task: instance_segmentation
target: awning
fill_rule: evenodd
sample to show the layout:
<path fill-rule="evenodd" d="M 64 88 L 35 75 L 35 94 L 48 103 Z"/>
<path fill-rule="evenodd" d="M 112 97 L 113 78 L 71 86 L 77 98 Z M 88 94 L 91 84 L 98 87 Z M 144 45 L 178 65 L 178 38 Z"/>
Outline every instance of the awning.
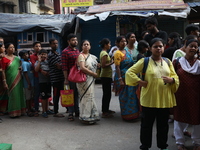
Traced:
<path fill-rule="evenodd" d="M 76 16 L 86 21 L 98 18 L 101 21 L 105 20 L 108 16 L 119 15 L 139 16 L 144 17 L 148 17 L 156 15 L 154 14 L 161 15 L 170 16 L 183 18 L 187 18 L 187 17 L 190 12 L 190 7 L 181 0 L 175 0 L 177 1 L 171 0 L 161 0 L 163 1 L 157 0 L 152 0 L 150 1 L 146 0 L 143 0 L 139 1 L 134 1 L 123 3 L 117 3 L 98 5 L 90 6 L 86 14 L 80 14 Z"/>
<path fill-rule="evenodd" d="M 188 2 L 187 4 L 191 7 L 199 7 L 200 6 L 200 2 Z"/>
<path fill-rule="evenodd" d="M 187 8 L 187 4 L 185 4 L 183 0 L 150 0 L 152 1 L 147 0 L 144 0 L 140 1 L 134 1 L 122 3 L 115 3 L 99 5 L 90 6 L 87 12 L 88 14 L 99 13 L 110 11 L 136 11 L 143 10 L 141 11 L 148 10 L 182 10 Z"/>
<path fill-rule="evenodd" d="M 71 14 L 66 15 L 62 14 L 50 15 L 45 15 L 25 14 L 14 14 L 0 13 L 0 36 L 8 36 L 16 34 L 22 32 L 30 30 L 44 29 L 58 34 L 62 36 L 65 32 L 71 28 L 73 24 L 76 17 L 75 15 Z"/>
<path fill-rule="evenodd" d="M 86 14 L 78 14 L 77 17 L 78 17 L 85 21 L 89 21 L 90 20 L 99 18 L 100 21 L 105 21 L 108 16 L 119 15 L 137 16 L 144 17 L 148 17 L 156 15 L 156 14 L 162 16 L 170 16 L 174 17 L 187 18 L 187 17 L 190 12 L 190 7 L 185 8 L 187 9 L 181 10 L 167 10 L 169 11 L 162 10 L 146 11 L 110 11 L 96 14 L 92 15 Z"/>

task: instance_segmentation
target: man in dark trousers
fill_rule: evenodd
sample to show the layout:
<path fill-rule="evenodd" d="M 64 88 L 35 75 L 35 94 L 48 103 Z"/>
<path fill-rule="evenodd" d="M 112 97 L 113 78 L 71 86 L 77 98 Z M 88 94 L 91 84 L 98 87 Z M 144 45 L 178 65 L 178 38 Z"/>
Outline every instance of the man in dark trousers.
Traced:
<path fill-rule="evenodd" d="M 55 39 L 50 39 L 49 42 L 50 48 L 51 46 L 51 50 L 48 55 L 49 70 L 50 68 L 49 74 L 51 81 L 51 83 L 53 87 L 53 94 L 54 112 L 54 117 L 64 117 L 64 115 L 59 113 L 58 112 L 59 107 L 60 90 L 63 90 L 64 88 L 64 76 L 62 70 L 61 55 L 56 51 L 58 47 L 58 41 Z"/>
<path fill-rule="evenodd" d="M 154 38 L 160 38 L 164 40 L 166 45 L 167 41 L 167 33 L 164 31 L 158 30 L 157 25 L 158 27 L 158 23 L 156 18 L 155 17 L 152 17 L 148 18 L 145 22 L 145 26 L 149 33 L 150 34 L 147 34 L 144 38 L 144 40 L 148 42 L 150 45 L 151 40 Z M 147 53 L 147 56 L 151 56 L 151 52 L 149 50 Z"/>
<path fill-rule="evenodd" d="M 77 91 L 76 83 L 68 81 L 68 77 L 70 70 L 74 65 L 78 56 L 80 53 L 78 49 L 76 48 L 78 44 L 77 36 L 73 34 L 69 34 L 67 38 L 67 41 L 69 46 L 62 51 L 62 67 L 65 79 L 64 83 L 65 85 L 69 85 L 70 89 L 73 89 L 74 91 L 74 106 L 68 107 L 69 109 L 69 113 L 68 120 L 70 121 L 74 121 L 74 114 L 75 112 L 75 117 L 79 117 L 79 111 L 78 94 L 78 89 Z"/>

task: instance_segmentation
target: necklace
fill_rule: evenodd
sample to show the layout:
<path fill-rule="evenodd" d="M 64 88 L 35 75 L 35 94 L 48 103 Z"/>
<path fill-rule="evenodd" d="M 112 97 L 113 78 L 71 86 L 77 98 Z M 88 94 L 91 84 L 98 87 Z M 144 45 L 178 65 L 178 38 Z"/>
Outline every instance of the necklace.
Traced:
<path fill-rule="evenodd" d="M 158 65 L 155 60 L 151 57 L 154 62 L 154 63 L 157 67 Z M 163 60 L 161 58 L 161 66 L 163 66 Z"/>

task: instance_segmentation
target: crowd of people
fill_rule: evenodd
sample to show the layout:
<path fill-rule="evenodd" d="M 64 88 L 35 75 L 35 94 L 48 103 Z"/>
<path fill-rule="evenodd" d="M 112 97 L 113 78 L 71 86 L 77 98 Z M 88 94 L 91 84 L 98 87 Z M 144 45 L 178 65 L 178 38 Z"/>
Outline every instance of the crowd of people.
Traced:
<path fill-rule="evenodd" d="M 77 116 L 83 124 L 93 124 L 100 120 L 100 116 L 103 118 L 110 118 L 114 116 L 115 111 L 109 109 L 113 91 L 119 98 L 122 119 L 126 121 L 131 121 L 141 117 L 140 139 L 141 143 L 140 149 L 145 150 L 151 149 L 152 139 L 152 131 L 153 125 L 156 119 L 157 135 L 157 147 L 162 150 L 167 150 L 168 144 L 167 145 L 169 125 L 168 124 L 170 113 L 174 116 L 174 135 L 178 150 L 186 150 L 184 133 L 191 124 L 193 128 L 191 135 L 194 146 L 194 150 L 200 150 L 200 95 L 199 91 L 200 85 L 199 38 L 199 27 L 192 24 L 188 25 L 185 30 L 187 37 L 183 40 L 178 32 L 173 32 L 168 35 L 165 31 L 159 30 L 157 20 L 154 16 L 145 20 L 145 26 L 147 30 L 142 33 L 142 40 L 137 41 L 135 34 L 131 32 L 126 34 L 126 36 L 117 36 L 115 44 L 111 49 L 111 41 L 107 38 L 103 38 L 99 43 L 99 47 L 102 49 L 98 58 L 90 53 L 91 45 L 90 40 L 83 40 L 80 46 L 80 51 L 77 47 L 78 43 L 77 35 L 69 34 L 67 38 L 68 46 L 60 54 L 56 51 L 58 47 L 58 41 L 55 39 L 50 39 L 49 44 L 51 48 L 50 53 L 42 49 L 40 42 L 34 42 L 33 47 L 34 53 L 30 55 L 26 50 L 19 51 L 19 57 L 14 55 L 15 49 L 13 43 L 4 44 L 3 38 L 0 38 L 0 85 L 0 104 L 0 115 L 5 115 L 7 112 L 11 118 L 19 117 L 26 113 L 29 117 L 39 116 L 39 99 L 41 99 L 42 107 L 42 111 L 41 115 L 46 119 L 51 114 L 55 117 L 65 117 L 59 111 L 59 106 L 60 92 L 67 84 L 74 92 L 74 105 L 66 108 L 69 121 L 74 121 Z M 100 77 L 103 91 L 102 99 L 101 116 L 99 113 L 95 100 L 94 90 L 95 78 Z M 87 77 L 86 81 L 79 83 L 72 82 L 68 80 L 69 72 L 75 64 Z M 49 107 L 49 99 L 51 96 L 51 86 L 53 90 L 52 96 L 54 108 L 52 111 Z M 100 74 L 96 73 L 98 68 L 102 68 Z"/>

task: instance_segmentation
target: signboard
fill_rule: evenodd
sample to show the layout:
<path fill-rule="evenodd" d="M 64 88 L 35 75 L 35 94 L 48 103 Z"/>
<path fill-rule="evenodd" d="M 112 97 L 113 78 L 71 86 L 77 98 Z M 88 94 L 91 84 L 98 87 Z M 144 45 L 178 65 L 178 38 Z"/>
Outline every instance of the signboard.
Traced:
<path fill-rule="evenodd" d="M 186 9 L 187 7 L 187 5 L 182 1 L 184 0 L 150 0 L 134 1 L 122 3 L 113 2 L 116 0 L 112 0 L 112 4 L 108 4 L 98 5 L 90 6 L 87 12 L 88 13 L 99 13 L 109 11 L 126 11 L 147 10 L 152 10 L 175 9 Z"/>
<path fill-rule="evenodd" d="M 75 7 L 88 6 L 92 6 L 93 4 L 93 0 L 62 0 L 62 7 Z"/>

